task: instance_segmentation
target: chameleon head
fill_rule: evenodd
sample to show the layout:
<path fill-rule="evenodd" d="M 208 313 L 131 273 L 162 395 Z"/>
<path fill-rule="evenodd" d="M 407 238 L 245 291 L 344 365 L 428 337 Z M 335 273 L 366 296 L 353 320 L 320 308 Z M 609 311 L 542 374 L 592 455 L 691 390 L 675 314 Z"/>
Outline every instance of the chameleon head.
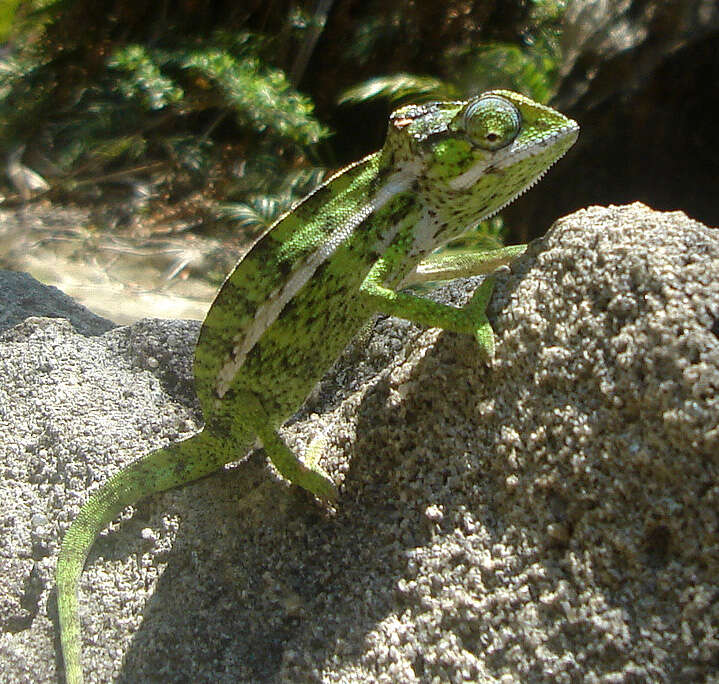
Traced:
<path fill-rule="evenodd" d="M 433 238 L 438 245 L 457 236 L 498 211 L 535 183 L 577 140 L 579 129 L 577 123 L 558 112 L 511 91 L 496 90 L 485 93 L 468 101 L 431 103 L 404 107 L 392 113 L 388 138 L 384 151 L 392 155 L 394 164 L 402 164 L 403 159 L 415 160 L 416 182 L 414 186 L 435 224 L 445 225 L 447 230 L 434 233 Z"/>

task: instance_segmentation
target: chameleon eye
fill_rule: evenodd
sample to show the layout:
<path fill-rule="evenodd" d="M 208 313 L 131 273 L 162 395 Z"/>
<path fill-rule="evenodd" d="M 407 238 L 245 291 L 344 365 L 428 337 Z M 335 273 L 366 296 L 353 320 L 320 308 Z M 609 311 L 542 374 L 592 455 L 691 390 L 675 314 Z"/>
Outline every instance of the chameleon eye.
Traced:
<path fill-rule="evenodd" d="M 521 117 L 518 109 L 509 101 L 497 96 L 490 95 L 479 99 L 467 107 L 464 114 L 464 125 L 466 132 L 472 143 L 483 149 L 490 150 L 497 150 L 510 144 L 518 135 L 521 125 Z"/>

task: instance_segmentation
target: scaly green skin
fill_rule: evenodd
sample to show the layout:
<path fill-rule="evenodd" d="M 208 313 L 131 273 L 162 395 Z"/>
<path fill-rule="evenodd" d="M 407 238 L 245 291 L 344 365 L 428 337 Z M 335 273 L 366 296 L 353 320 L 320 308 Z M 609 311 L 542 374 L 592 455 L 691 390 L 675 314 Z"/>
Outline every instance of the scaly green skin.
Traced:
<path fill-rule="evenodd" d="M 509 202 L 542 175 L 577 140 L 577 123 L 514 92 L 494 91 L 465 102 L 443 102 L 403 107 L 391 116 L 387 139 L 382 150 L 341 171 L 284 216 L 257 242 L 224 283 L 203 324 L 195 355 L 196 386 L 205 419 L 205 429 L 190 439 L 146 455 L 115 475 L 86 503 L 63 540 L 57 568 L 59 618 L 66 678 L 70 684 L 82 682 L 77 587 L 85 559 L 97 535 L 123 508 L 147 496 L 198 479 L 243 456 L 258 438 L 280 473 L 327 502 L 336 498 L 335 484 L 317 465 L 305 465 L 281 441 L 276 429 L 300 407 L 307 395 L 354 335 L 377 312 L 395 315 L 423 325 L 474 335 L 485 358 L 493 357 L 493 335 L 484 310 L 493 290 L 491 277 L 482 282 L 468 306 L 461 310 L 397 290 L 411 283 L 485 273 L 521 253 L 523 246 L 457 258 L 425 257 L 449 240 L 458 237 Z"/>

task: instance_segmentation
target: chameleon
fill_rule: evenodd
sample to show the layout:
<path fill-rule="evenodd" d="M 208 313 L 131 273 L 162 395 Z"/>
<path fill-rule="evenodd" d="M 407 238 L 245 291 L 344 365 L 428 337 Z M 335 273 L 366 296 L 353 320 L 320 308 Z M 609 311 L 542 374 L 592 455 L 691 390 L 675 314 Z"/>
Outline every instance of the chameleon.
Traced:
<path fill-rule="evenodd" d="M 385 143 L 380 150 L 339 171 L 273 224 L 251 247 L 222 285 L 203 322 L 194 354 L 195 385 L 205 424 L 198 434 L 145 455 L 118 472 L 89 498 L 64 536 L 56 568 L 58 615 L 66 682 L 82 683 L 80 619 L 78 613 L 78 583 L 88 554 L 97 536 L 123 509 L 152 494 L 195 481 L 242 457 L 258 442 L 281 475 L 328 504 L 338 500 L 337 485 L 318 463 L 317 447 L 310 445 L 303 459 L 289 449 L 276 430 L 299 409 L 310 392 L 355 335 L 378 313 L 400 317 L 418 324 L 474 336 L 482 358 L 490 363 L 494 356 L 494 335 L 485 311 L 493 290 L 492 271 L 523 253 L 525 244 L 450 256 L 435 251 L 502 209 L 537 181 L 577 141 L 579 125 L 557 111 L 511 91 L 493 90 L 463 101 L 442 101 L 402 106 L 390 115 Z M 408 290 L 410 284 L 487 274 L 464 308 L 439 303 Z"/>

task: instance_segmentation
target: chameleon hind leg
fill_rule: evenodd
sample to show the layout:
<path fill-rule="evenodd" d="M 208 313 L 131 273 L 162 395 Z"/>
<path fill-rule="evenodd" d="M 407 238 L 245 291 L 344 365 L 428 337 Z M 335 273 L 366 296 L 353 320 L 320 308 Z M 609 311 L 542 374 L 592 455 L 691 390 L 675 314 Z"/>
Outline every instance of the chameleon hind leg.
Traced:
<path fill-rule="evenodd" d="M 253 432 L 257 434 L 268 456 L 281 475 L 293 483 L 305 489 L 324 501 L 329 502 L 335 501 L 338 496 L 336 486 L 330 477 L 318 464 L 318 449 L 313 441 L 308 454 L 312 459 L 306 464 L 288 448 L 278 433 L 272 426 L 272 422 L 256 396 L 250 392 L 244 392 L 241 396 L 243 409 L 242 422 L 248 422 Z"/>

